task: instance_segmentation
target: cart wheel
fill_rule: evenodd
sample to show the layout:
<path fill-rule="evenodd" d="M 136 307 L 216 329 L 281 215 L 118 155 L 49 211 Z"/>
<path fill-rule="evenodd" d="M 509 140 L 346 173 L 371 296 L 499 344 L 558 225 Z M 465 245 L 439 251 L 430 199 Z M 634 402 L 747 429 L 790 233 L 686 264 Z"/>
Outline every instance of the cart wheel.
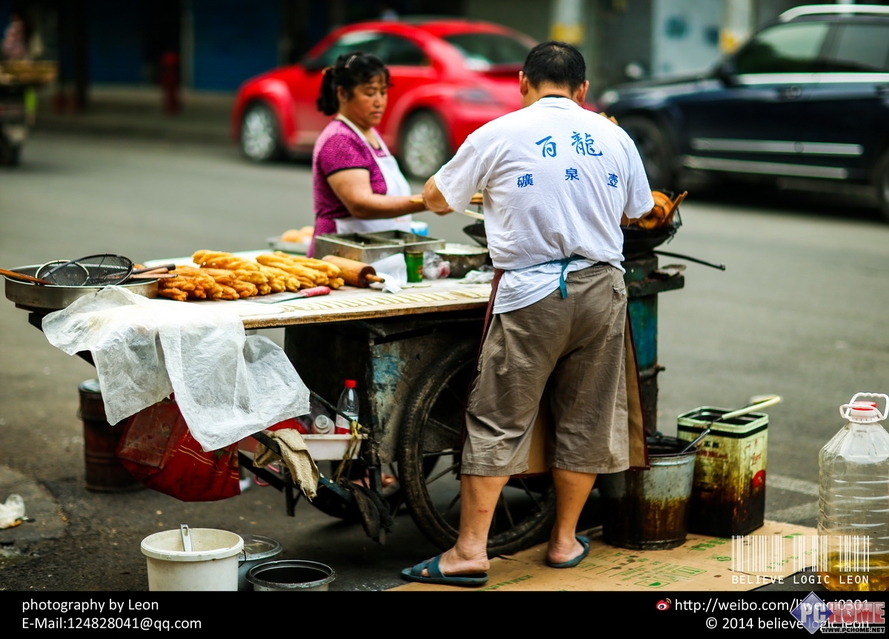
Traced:
<path fill-rule="evenodd" d="M 434 544 L 443 550 L 451 547 L 456 541 L 459 522 L 460 483 L 457 479 L 464 406 L 476 359 L 477 344 L 465 342 L 449 352 L 428 368 L 430 373 L 418 383 L 411 395 L 402 426 L 399 450 L 400 481 L 407 507 L 421 532 Z M 555 495 L 550 477 L 536 477 L 528 480 L 516 479 L 510 481 L 501 494 L 489 534 L 488 549 L 490 555 L 510 554 L 539 542 L 548 535 L 555 513 Z"/>
<path fill-rule="evenodd" d="M 6 141 L 0 133 L 0 166 L 5 166 L 14 167 L 20 165 L 21 150 L 21 146 L 11 144 Z"/>

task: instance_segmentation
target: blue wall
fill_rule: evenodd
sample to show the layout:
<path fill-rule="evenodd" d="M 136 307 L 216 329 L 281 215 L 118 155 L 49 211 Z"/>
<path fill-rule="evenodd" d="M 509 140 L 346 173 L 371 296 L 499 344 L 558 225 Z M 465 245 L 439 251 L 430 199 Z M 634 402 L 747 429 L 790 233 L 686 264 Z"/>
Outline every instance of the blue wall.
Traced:
<path fill-rule="evenodd" d="M 278 41 L 280 34 L 280 8 L 278 2 L 259 2 L 255 0 L 193 0 L 194 48 L 193 85 L 196 90 L 235 90 L 244 80 L 278 66 Z"/>
<path fill-rule="evenodd" d="M 142 3 L 122 3 L 115 0 L 90 0 L 87 4 L 87 15 L 90 75 L 91 81 L 97 83 L 136 84 L 143 82 L 143 48 L 140 22 Z M 132 4 L 137 4 L 135 11 Z"/>

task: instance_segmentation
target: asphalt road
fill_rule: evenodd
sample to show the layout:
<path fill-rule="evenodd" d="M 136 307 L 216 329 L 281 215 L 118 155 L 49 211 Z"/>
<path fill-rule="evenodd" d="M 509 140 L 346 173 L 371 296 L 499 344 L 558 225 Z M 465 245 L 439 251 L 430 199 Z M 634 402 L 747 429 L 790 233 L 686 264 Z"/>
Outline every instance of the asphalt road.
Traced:
<path fill-rule="evenodd" d="M 812 526 L 817 513 L 817 452 L 843 424 L 836 409 L 858 391 L 889 393 L 889 278 L 889 228 L 867 204 L 849 196 L 837 197 L 810 191 L 778 191 L 739 187 L 692 191 L 682 207 L 682 229 L 663 250 L 726 265 L 724 272 L 681 258 L 661 256 L 661 264 L 685 264 L 686 287 L 659 296 L 660 432 L 674 435 L 677 415 L 699 406 L 740 407 L 753 395 L 779 393 L 782 403 L 769 409 L 767 518 Z M 252 487 L 237 498 L 211 503 L 184 503 L 151 491 L 99 494 L 84 489 L 83 428 L 78 416 L 78 384 L 95 376 L 92 367 L 51 347 L 13 303 L 0 302 L 0 468 L 0 484 L 15 486 L 18 478 L 43 491 L 33 499 L 56 508 L 63 525 L 30 524 L 0 532 L 0 571 L 0 590 L 147 590 L 147 579 L 139 542 L 150 533 L 178 527 L 179 523 L 271 537 L 283 543 L 283 558 L 322 561 L 338 570 L 331 590 L 383 590 L 402 583 L 397 572 L 434 552 L 402 510 L 385 545 L 375 544 L 356 524 L 346 524 L 300 502 L 295 519 L 286 516 L 283 496 L 270 488 Z M 309 167 L 302 161 L 260 167 L 246 163 L 228 146 L 94 138 L 37 131 L 29 141 L 21 168 L 0 170 L 0 267 L 6 268 L 102 252 L 122 253 L 137 261 L 190 254 L 200 248 L 232 251 L 262 248 L 266 238 L 312 222 Z M 469 243 L 461 229 L 473 221 L 457 214 L 442 218 L 424 213 L 432 236 Z"/>

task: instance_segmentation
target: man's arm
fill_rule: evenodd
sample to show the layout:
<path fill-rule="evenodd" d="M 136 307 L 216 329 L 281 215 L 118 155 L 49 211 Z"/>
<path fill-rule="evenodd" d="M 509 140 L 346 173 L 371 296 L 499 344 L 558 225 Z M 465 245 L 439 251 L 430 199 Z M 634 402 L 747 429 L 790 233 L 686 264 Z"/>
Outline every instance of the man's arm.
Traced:
<path fill-rule="evenodd" d="M 424 206 L 429 210 L 441 215 L 447 214 L 453 211 L 438 188 L 435 181 L 435 176 L 431 176 L 425 184 L 423 191 L 423 198 Z"/>

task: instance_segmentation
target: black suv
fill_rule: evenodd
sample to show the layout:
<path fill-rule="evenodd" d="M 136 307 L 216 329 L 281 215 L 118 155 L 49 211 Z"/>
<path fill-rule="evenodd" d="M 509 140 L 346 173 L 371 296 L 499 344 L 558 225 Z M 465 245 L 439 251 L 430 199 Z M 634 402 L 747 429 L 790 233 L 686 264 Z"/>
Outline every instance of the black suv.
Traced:
<path fill-rule="evenodd" d="M 883 213 L 889 219 L 889 5 L 804 5 L 782 13 L 777 22 L 758 31 L 747 43 L 708 74 L 692 78 L 643 81 L 615 87 L 603 93 L 597 107 L 618 120 L 638 144 L 653 188 L 679 189 L 679 177 L 689 171 L 738 176 L 809 178 L 830 182 L 872 185 Z"/>

